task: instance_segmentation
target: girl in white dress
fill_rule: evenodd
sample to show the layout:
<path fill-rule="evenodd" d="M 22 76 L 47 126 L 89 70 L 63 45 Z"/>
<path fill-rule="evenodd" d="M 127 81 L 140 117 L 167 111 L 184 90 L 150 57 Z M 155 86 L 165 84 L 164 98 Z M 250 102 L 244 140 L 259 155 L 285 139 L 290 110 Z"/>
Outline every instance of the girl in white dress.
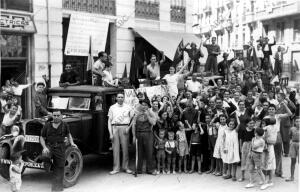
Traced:
<path fill-rule="evenodd" d="M 232 178 L 233 181 L 236 181 L 236 176 L 237 164 L 240 160 L 239 149 L 238 132 L 240 121 L 239 123 L 239 118 L 235 118 L 237 119 L 237 124 L 234 119 L 230 119 L 230 120 L 228 124 L 228 128 L 224 130 L 223 152 L 222 159 L 224 163 L 224 172 L 226 173 L 228 168 L 228 174 L 224 176 L 224 179 L 228 179 Z"/>
<path fill-rule="evenodd" d="M 219 176 L 223 175 L 222 174 L 223 166 L 222 158 L 223 154 L 223 151 L 224 131 L 229 128 L 228 127 L 226 123 L 226 116 L 222 114 L 219 118 L 220 119 L 220 123 L 217 127 L 218 130 L 218 134 L 214 150 L 213 157 L 216 158 L 216 169 L 214 173 L 214 175 Z"/>

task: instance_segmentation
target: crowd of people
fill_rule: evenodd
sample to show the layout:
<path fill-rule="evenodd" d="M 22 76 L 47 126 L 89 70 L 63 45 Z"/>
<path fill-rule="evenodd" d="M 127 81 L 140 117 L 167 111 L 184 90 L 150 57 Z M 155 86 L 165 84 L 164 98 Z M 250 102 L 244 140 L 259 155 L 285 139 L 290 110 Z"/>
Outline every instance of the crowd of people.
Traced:
<path fill-rule="evenodd" d="M 290 177 L 285 181 L 293 181 L 296 162 L 299 155 L 299 90 L 282 86 L 278 83 L 274 85 L 269 84 L 273 75 L 282 75 L 283 54 L 286 52 L 279 46 L 275 56 L 275 69 L 271 67 L 270 58 L 272 54 L 271 46 L 268 42 L 268 38 L 260 38 L 256 48 L 253 44 L 253 38 L 243 51 L 237 53 L 235 58 L 228 60 L 228 53 L 223 53 L 223 60 L 217 64 L 217 57 L 221 52 L 214 36 L 211 44 L 207 44 L 208 38 L 202 45 L 209 50 L 204 72 L 201 72 L 199 58 L 204 56 L 200 48 L 202 44 L 197 48 L 196 43 L 191 43 L 191 48 L 183 47 L 181 51 L 187 51 L 190 61 L 183 65 L 170 65 L 169 73 L 161 77 L 160 65 L 165 62 L 165 56 L 158 62 L 156 56 L 152 54 L 149 65 L 145 62 L 145 68 L 148 80 L 158 80 L 163 79 L 166 83 L 166 95 L 157 94 L 150 98 L 144 93 L 136 93 L 140 103 L 135 106 L 129 106 L 124 103 L 124 93 L 117 94 L 117 103 L 111 106 L 108 113 L 108 128 L 113 147 L 114 165 L 110 174 L 117 174 L 121 169 L 130 174 L 128 149 L 130 130 L 137 147 L 137 158 L 136 173 L 143 174 L 143 159 L 146 158 L 146 172 L 153 175 L 160 174 L 167 174 L 188 173 L 211 174 L 235 181 L 243 181 L 247 178 L 250 182 L 245 186 L 249 188 L 254 187 L 255 173 L 260 177 L 260 188 L 265 189 L 273 185 L 273 175 L 283 177 L 282 162 L 283 156 L 291 158 L 291 164 Z M 6 82 L 1 91 L 1 122 L 0 137 L 7 134 L 21 135 L 20 130 L 13 126 L 22 118 L 22 111 L 18 98 L 13 95 L 12 87 L 18 85 L 12 80 Z M 114 87 L 119 87 L 118 79 L 113 78 L 111 71 L 111 58 L 104 52 L 99 52 L 98 59 L 93 65 L 90 82 L 94 85 Z M 44 76 L 45 82 L 37 82 L 34 100 L 36 117 L 40 117 L 51 114 L 47 109 L 47 80 Z M 78 74 L 72 68 L 72 64 L 67 64 L 64 71 L 61 75 L 59 86 L 64 87 L 79 85 L 81 82 Z M 61 113 L 57 112 L 52 123 L 47 124 L 47 129 L 53 130 L 65 125 L 61 119 Z M 20 153 L 16 152 L 14 156 L 14 160 L 18 166 L 12 170 L 20 174 Z M 64 133 L 76 147 L 67 127 Z M 49 148 L 42 142 L 44 153 L 49 153 Z M 120 145 L 123 153 L 122 166 L 120 164 Z M 208 78 L 208 74 L 221 76 L 214 79 Z M 19 139 L 24 144 L 24 138 Z M 42 139 L 48 136 L 44 134 Z"/>
<path fill-rule="evenodd" d="M 152 55 L 150 63 L 147 67 L 149 80 L 165 79 L 166 83 L 167 95 L 158 94 L 150 98 L 144 93 L 136 93 L 140 103 L 132 109 L 124 103 L 124 94 L 119 94 L 116 103 L 109 112 L 109 127 L 110 137 L 113 141 L 114 157 L 114 166 L 111 174 L 117 174 L 120 170 L 119 160 L 120 146 L 122 146 L 124 171 L 132 173 L 124 159 L 128 161 L 128 132 L 132 126 L 133 142 L 137 142 L 137 163 L 136 170 L 138 174 L 143 173 L 143 159 L 146 158 L 146 173 L 155 175 L 162 174 L 192 173 L 196 171 L 200 174 L 211 174 L 235 181 L 243 182 L 247 177 L 248 183 L 245 187 L 250 188 L 255 186 L 255 172 L 260 178 L 260 189 L 265 189 L 274 185 L 273 176 L 283 177 L 283 172 L 288 175 L 288 170 L 282 170 L 282 157 L 291 157 L 291 163 L 290 176 L 285 181 L 293 181 L 296 161 L 299 155 L 299 90 L 288 87 L 277 82 L 272 84 L 270 80 L 276 75 L 282 76 L 283 51 L 280 46 L 275 56 L 275 71 L 272 67 L 270 59 L 272 54 L 271 45 L 268 38 L 260 38 L 256 49 L 253 45 L 253 39 L 241 52 L 237 52 L 236 57 L 228 61 L 228 53 L 223 54 L 223 60 L 218 65 L 216 57 L 221 52 L 213 36 L 211 44 L 203 44 L 209 51 L 204 73 L 199 73 L 199 58 L 203 56 L 201 50 L 196 48 L 196 43 L 191 43 L 191 49 L 182 48 L 191 56 L 189 62 L 182 66 L 178 65 L 171 65 L 168 74 L 163 77 L 160 76 L 160 66 L 163 61 L 156 61 L 156 56 Z M 208 74 L 221 75 L 214 80 L 209 80 Z M 118 130 L 118 136 L 114 135 L 114 129 Z"/>
<path fill-rule="evenodd" d="M 153 174 L 166 173 L 193 173 L 196 169 L 200 175 L 205 169 L 207 174 L 211 174 L 235 181 L 245 181 L 247 171 L 250 175 L 250 180 L 246 187 L 254 187 L 253 174 L 257 171 L 261 180 L 261 190 L 273 185 L 273 171 L 275 171 L 275 176 L 283 177 L 282 162 L 282 157 L 291 156 L 291 175 L 286 181 L 294 181 L 294 172 L 296 160 L 298 156 L 299 128 L 299 104 L 295 99 L 295 90 L 288 90 L 287 94 L 280 92 L 267 91 L 257 85 L 253 78 L 247 85 L 244 81 L 238 82 L 236 77 L 232 77 L 228 84 L 224 85 L 222 80 L 218 80 L 216 86 L 210 86 L 207 81 L 198 82 L 194 84 L 189 83 L 195 79 L 187 81 L 187 90 L 180 91 L 177 97 L 170 92 L 164 96 L 156 95 L 150 100 L 143 94 L 139 93 L 140 104 L 135 107 L 136 114 L 132 123 L 134 138 L 138 138 L 138 160 L 137 172 L 142 174 L 142 160 L 145 156 L 147 160 L 147 173 Z M 130 118 L 125 122 L 114 122 L 111 126 L 127 126 Z M 241 163 L 241 177 L 237 179 L 237 167 Z M 116 167 L 111 174 L 119 172 L 120 167 Z M 124 104 L 118 100 L 117 106 L 121 108 Z M 124 99 L 124 95 L 119 94 L 118 98 Z M 126 166 L 126 172 L 132 173 Z M 133 110 L 127 107 L 128 113 Z M 125 115 L 121 111 L 115 113 Z M 152 154 L 157 158 L 154 162 Z M 118 115 L 113 118 L 119 119 Z M 110 113 L 109 117 L 114 116 Z"/>

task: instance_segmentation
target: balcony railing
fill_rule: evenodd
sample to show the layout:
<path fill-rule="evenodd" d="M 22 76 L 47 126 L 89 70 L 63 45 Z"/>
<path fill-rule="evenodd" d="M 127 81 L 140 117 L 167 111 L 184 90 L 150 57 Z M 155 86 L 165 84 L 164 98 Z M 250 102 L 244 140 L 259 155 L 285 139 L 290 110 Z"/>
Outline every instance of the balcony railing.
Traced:
<path fill-rule="evenodd" d="M 143 1 L 139 0 L 136 0 L 135 3 L 135 17 L 138 18 L 146 19 L 159 20 L 159 1 L 151 2 L 153 1 L 148 1 L 148 2 L 144 0 Z"/>
<path fill-rule="evenodd" d="M 184 23 L 185 23 L 186 19 L 186 10 L 184 6 L 175 6 L 171 5 L 171 9 L 170 14 L 171 18 L 171 22 Z"/>
<path fill-rule="evenodd" d="M 115 15 L 116 11 L 116 4 L 115 0 L 63 0 L 62 2 L 63 4 L 62 5 L 63 9 L 78 11 L 94 13 L 97 13 L 109 15 Z"/>

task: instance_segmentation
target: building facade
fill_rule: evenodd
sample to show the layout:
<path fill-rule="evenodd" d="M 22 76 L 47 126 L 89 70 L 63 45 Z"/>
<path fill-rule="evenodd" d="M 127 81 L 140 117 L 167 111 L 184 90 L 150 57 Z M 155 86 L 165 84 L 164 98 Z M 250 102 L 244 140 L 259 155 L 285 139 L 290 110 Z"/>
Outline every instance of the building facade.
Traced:
<path fill-rule="evenodd" d="M 211 1 L 207 0 L 197 4 L 195 4 L 193 23 L 198 26 L 194 28 L 194 32 L 203 35 L 201 36 L 211 35 L 216 36 L 223 51 L 230 52 L 231 49 L 242 49 L 243 45 L 248 43 L 252 37 L 256 41 L 260 36 L 269 37 L 271 43 L 275 38 L 276 42 L 276 46 L 272 46 L 275 54 L 278 46 L 289 47 L 287 54 L 284 55 L 284 68 L 285 74 L 294 79 L 292 70 L 292 66 L 300 62 L 300 44 L 299 40 L 300 28 L 299 22 L 300 14 L 300 1 L 296 0 L 215 0 Z"/>
<path fill-rule="evenodd" d="M 193 4 L 193 0 L 166 0 L 162 1 L 156 0 L 1 0 L 1 87 L 6 79 L 18 77 L 22 84 L 28 83 L 32 84 L 42 80 L 43 75 L 50 76 L 51 82 L 51 86 L 57 86 L 62 72 L 66 63 L 71 63 L 75 69 L 80 72 L 80 76 L 84 79 L 86 78 L 87 53 L 80 46 L 87 47 L 87 43 L 85 35 L 90 31 L 98 35 L 92 37 L 95 43 L 94 50 L 94 57 L 101 50 L 105 51 L 112 56 L 113 69 L 113 74 L 120 77 L 122 74 L 126 64 L 129 73 L 132 51 L 133 47 L 137 46 L 138 39 L 144 38 L 145 41 L 139 44 L 147 42 L 149 46 L 161 50 L 160 47 L 155 46 L 151 41 L 144 36 L 138 33 L 136 29 L 148 30 L 147 34 L 154 32 L 172 32 L 180 34 L 187 33 L 192 34 Z M 24 106 L 29 113 L 25 115 L 30 117 L 34 110 L 31 104 L 31 98 L 34 91 L 32 86 L 32 89 L 26 91 L 26 106 Z M 7 75 L 9 70 L 15 70 L 14 76 Z M 150 59 L 151 54 L 147 54 L 147 60 Z M 170 53 L 168 59 L 173 59 Z"/>

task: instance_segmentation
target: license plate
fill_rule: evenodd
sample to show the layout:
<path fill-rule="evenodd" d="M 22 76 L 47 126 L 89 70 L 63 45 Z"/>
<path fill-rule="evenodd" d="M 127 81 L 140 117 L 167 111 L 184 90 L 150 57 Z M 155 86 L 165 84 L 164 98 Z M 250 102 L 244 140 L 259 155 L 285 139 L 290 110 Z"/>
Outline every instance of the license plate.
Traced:
<path fill-rule="evenodd" d="M 40 142 L 39 137 L 40 136 L 29 135 L 25 135 L 25 142 L 38 143 Z"/>

